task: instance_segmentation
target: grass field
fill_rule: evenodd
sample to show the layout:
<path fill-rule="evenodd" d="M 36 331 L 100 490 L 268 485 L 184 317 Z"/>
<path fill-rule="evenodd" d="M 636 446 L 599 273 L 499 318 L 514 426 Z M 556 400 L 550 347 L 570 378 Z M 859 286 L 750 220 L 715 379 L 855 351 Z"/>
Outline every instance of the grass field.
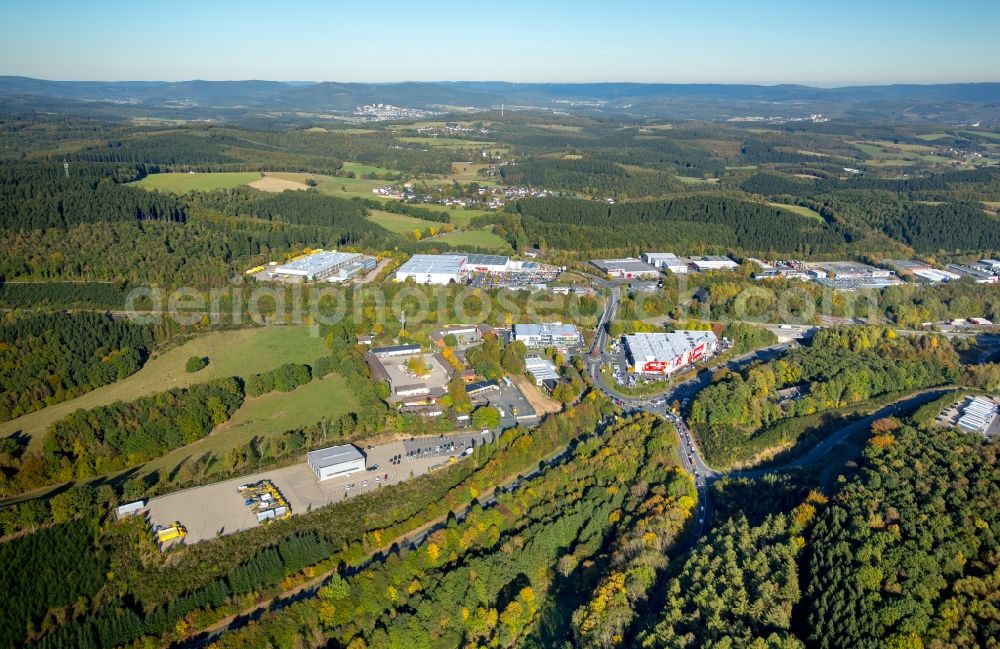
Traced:
<path fill-rule="evenodd" d="M 316 189 L 323 194 L 345 198 L 361 197 L 366 198 L 378 198 L 373 194 L 372 189 L 386 185 L 386 181 L 378 180 L 367 180 L 363 179 L 290 172 L 269 172 L 269 176 L 302 183 L 307 178 L 312 178 L 317 182 Z"/>
<path fill-rule="evenodd" d="M 260 174 L 256 172 L 222 172 L 218 173 L 163 173 L 151 174 L 136 183 L 137 185 L 146 189 L 153 189 L 181 194 L 193 191 L 209 191 L 217 189 L 229 189 L 241 186 L 260 179 Z"/>
<path fill-rule="evenodd" d="M 918 135 L 917 138 L 926 141 L 933 141 L 950 137 L 950 135 L 946 133 L 933 133 L 931 134 L 926 134 Z"/>
<path fill-rule="evenodd" d="M 681 182 L 685 184 L 708 184 L 717 183 L 719 179 L 711 178 L 702 178 L 686 176 L 676 175 L 675 178 Z"/>
<path fill-rule="evenodd" d="M 823 217 L 817 212 L 807 207 L 798 205 L 790 205 L 779 203 L 773 203 L 767 203 L 774 207 L 778 207 L 778 208 L 793 212 L 801 216 L 822 221 L 824 221 Z"/>
<path fill-rule="evenodd" d="M 397 173 L 387 168 L 351 162 L 344 162 L 342 168 L 344 172 L 353 172 L 358 176 L 366 174 L 392 174 Z"/>
<path fill-rule="evenodd" d="M 968 135 L 977 136 L 993 140 L 1000 140 L 1000 133 L 995 132 L 981 131 L 960 131 L 960 134 L 964 135 Z"/>
<path fill-rule="evenodd" d="M 457 181 L 463 183 L 475 182 L 484 187 L 497 187 L 498 183 L 494 180 L 480 176 L 477 171 L 490 165 L 474 162 L 462 161 L 462 162 L 452 162 L 452 173 L 445 177 L 443 182 L 447 184 Z M 428 182 L 433 185 L 433 180 Z"/>
<path fill-rule="evenodd" d="M 583 127 L 581 126 L 577 126 L 561 124 L 546 124 L 537 123 L 528 125 L 532 127 L 558 132 L 571 132 L 573 133 L 582 131 Z"/>
<path fill-rule="evenodd" d="M 49 426 L 78 409 L 87 409 L 120 401 L 127 401 L 170 389 L 230 376 L 245 376 L 272 369 L 287 362 L 310 363 L 326 352 L 322 338 L 311 335 L 309 326 L 271 326 L 212 333 L 196 337 L 149 360 L 144 367 L 130 377 L 102 387 L 72 399 L 0 424 L 0 437 L 21 431 L 29 435 L 31 448 L 38 448 Z M 207 356 L 211 361 L 206 368 L 196 373 L 187 373 L 183 367 L 190 356 Z"/>
<path fill-rule="evenodd" d="M 420 136 L 403 136 L 398 139 L 404 142 L 415 144 L 420 144 L 431 147 L 454 148 L 486 148 L 491 149 L 495 146 L 496 142 L 485 142 L 444 137 Z"/>
<path fill-rule="evenodd" d="M 379 210 L 370 210 L 370 219 L 379 225 L 395 233 L 403 234 L 411 232 L 415 229 L 424 230 L 429 227 L 434 227 L 439 228 L 444 224 L 436 222 L 425 220 L 405 215 L 386 212 Z"/>
<path fill-rule="evenodd" d="M 492 232 L 484 230 L 472 230 L 470 231 L 458 231 L 446 234 L 433 240 L 434 241 L 447 241 L 450 245 L 461 246 L 469 246 L 494 250 L 498 252 L 511 253 L 512 249 L 508 242 L 498 235 Z"/>
<path fill-rule="evenodd" d="M 239 187 L 261 180 L 260 174 L 256 172 L 221 172 L 217 173 L 189 174 L 185 173 L 167 173 L 153 174 L 138 182 L 137 185 L 149 189 L 157 189 L 174 193 L 186 193 L 192 191 L 206 191 Z M 341 177 L 295 172 L 267 172 L 267 178 L 302 184 L 309 177 L 317 182 L 316 189 L 324 194 L 348 198 L 360 197 L 367 198 L 378 198 L 372 193 L 373 189 L 385 185 L 386 181 Z M 377 167 L 347 163 L 344 168 L 355 171 L 358 176 L 364 173 L 383 173 L 390 170 Z M 265 191 L 279 191 L 277 184 L 272 182 Z M 291 189 L 297 187 L 288 185 L 281 189 Z"/>
<path fill-rule="evenodd" d="M 329 374 L 321 380 L 315 380 L 287 393 L 273 392 L 254 398 L 248 398 L 230 420 L 215 430 L 207 437 L 173 451 L 144 465 L 142 473 L 164 469 L 169 471 L 188 458 L 196 458 L 209 453 L 216 459 L 210 466 L 208 473 L 215 473 L 222 469 L 225 456 L 230 449 L 246 446 L 255 437 L 267 438 L 281 434 L 289 430 L 311 426 L 323 419 L 335 419 L 357 408 L 357 404 L 344 379 L 337 374 Z"/>
<path fill-rule="evenodd" d="M 458 228 L 467 228 L 471 220 L 478 216 L 495 213 L 489 210 L 469 209 L 457 209 L 448 211 L 452 223 Z"/>

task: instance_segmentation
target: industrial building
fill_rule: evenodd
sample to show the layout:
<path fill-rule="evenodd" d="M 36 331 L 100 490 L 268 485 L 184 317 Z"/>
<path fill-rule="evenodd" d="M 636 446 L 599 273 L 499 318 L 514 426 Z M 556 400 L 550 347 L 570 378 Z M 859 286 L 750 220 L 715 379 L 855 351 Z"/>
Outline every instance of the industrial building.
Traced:
<path fill-rule="evenodd" d="M 420 345 L 416 344 L 405 344 L 399 345 L 371 348 L 370 353 L 380 358 L 387 358 L 395 356 L 407 356 L 420 353 L 421 349 Z"/>
<path fill-rule="evenodd" d="M 459 348 L 465 348 L 480 341 L 487 332 L 492 332 L 492 327 L 485 324 L 477 325 L 455 325 L 449 326 L 430 332 L 429 336 L 435 345 L 442 348 L 446 346 L 445 338 L 450 335 L 455 337 Z"/>
<path fill-rule="evenodd" d="M 880 268 L 859 262 L 845 261 L 837 261 L 833 262 L 818 262 L 805 265 L 810 268 L 820 268 L 833 275 L 834 278 L 841 279 L 858 279 L 862 280 L 873 279 L 882 279 L 895 277 L 893 271 L 886 269 Z"/>
<path fill-rule="evenodd" d="M 441 255 L 419 254 L 414 255 L 401 266 L 394 275 L 394 281 L 401 282 L 409 280 L 419 284 L 430 284 L 469 283 L 487 288 L 500 287 L 528 287 L 532 285 L 541 285 L 556 280 L 563 269 L 558 267 L 531 261 L 511 260 L 508 256 L 483 254 L 451 253 Z"/>
<path fill-rule="evenodd" d="M 401 282 L 409 279 L 419 284 L 446 284 L 460 281 L 463 277 L 473 273 L 504 273 L 511 269 L 511 260 L 508 256 L 473 254 L 445 254 L 439 255 L 415 254 L 397 269 L 394 277 L 396 281 Z"/>
<path fill-rule="evenodd" d="M 632 258 L 625 258 L 622 259 L 592 260 L 590 263 L 610 279 L 645 279 L 656 278 L 660 276 L 660 271 L 646 263 L 638 259 Z"/>
<path fill-rule="evenodd" d="M 269 278 L 291 281 L 344 281 L 351 278 L 361 272 L 373 269 L 376 264 L 375 258 L 356 253 L 319 250 L 293 260 L 287 264 L 274 266 L 267 271 Z"/>
<path fill-rule="evenodd" d="M 576 326 L 572 324 L 565 324 L 557 322 L 552 323 L 532 324 L 514 324 L 513 329 L 513 340 L 522 342 L 529 348 L 538 348 L 551 346 L 558 347 L 567 347 L 577 345 L 582 342 L 582 338 Z"/>
<path fill-rule="evenodd" d="M 559 375 L 553 363 L 547 359 L 535 356 L 530 356 L 525 358 L 525 370 L 531 374 L 535 381 L 536 385 L 540 386 L 544 385 L 547 380 L 559 380 Z"/>
<path fill-rule="evenodd" d="M 352 445 L 340 445 L 312 451 L 307 454 L 307 463 L 321 481 L 335 477 L 348 475 L 365 470 L 365 456 L 359 449 Z"/>
<path fill-rule="evenodd" d="M 955 273 L 945 270 L 929 268 L 930 269 L 914 269 L 909 271 L 915 276 L 928 282 L 935 283 L 940 283 L 958 280 L 962 277 Z"/>
<path fill-rule="evenodd" d="M 445 363 L 438 354 L 422 353 L 419 345 L 412 344 L 375 348 L 365 353 L 364 357 L 376 381 L 385 381 L 390 384 L 391 390 L 389 400 L 394 403 L 424 403 L 445 394 L 450 375 Z M 426 375 L 416 376 L 407 369 L 407 360 L 419 356 L 429 370 Z"/>
<path fill-rule="evenodd" d="M 970 432 L 976 432 L 985 433 L 990 426 L 997 413 L 997 404 L 991 401 L 981 397 L 973 397 L 964 408 L 962 416 L 958 420 L 958 426 L 964 430 Z"/>
<path fill-rule="evenodd" d="M 901 273 L 913 273 L 919 270 L 932 270 L 932 266 L 922 261 L 909 259 L 885 259 L 882 263 L 892 267 Z"/>
<path fill-rule="evenodd" d="M 1000 282 L 1000 277 L 992 272 L 989 267 L 981 264 L 970 264 L 966 265 L 954 264 L 947 264 L 946 269 L 962 276 L 966 276 L 971 278 L 977 283 L 990 284 Z"/>
<path fill-rule="evenodd" d="M 480 395 L 490 391 L 499 391 L 500 389 L 499 383 L 495 380 L 482 380 L 465 386 L 465 391 L 470 397 Z"/>
<path fill-rule="evenodd" d="M 669 374 L 686 365 L 708 356 L 715 351 L 718 341 L 716 336 L 712 331 L 694 330 L 681 330 L 668 333 L 649 333 L 624 336 L 624 342 L 629 359 L 636 373 L 649 374 Z"/>
<path fill-rule="evenodd" d="M 416 254 L 398 268 L 395 274 L 395 281 L 402 282 L 409 279 L 418 284 L 446 284 L 458 281 L 466 262 L 466 257 L 462 255 L 438 255 Z"/>
<path fill-rule="evenodd" d="M 672 253 L 654 253 L 643 253 L 642 259 L 651 266 L 661 270 L 666 270 L 676 274 L 688 274 L 690 267 L 691 259 L 679 257 Z"/>
<path fill-rule="evenodd" d="M 690 262 L 698 271 L 719 270 L 733 270 L 738 268 L 738 264 L 733 260 L 725 256 L 706 256 L 702 257 L 691 257 Z"/>

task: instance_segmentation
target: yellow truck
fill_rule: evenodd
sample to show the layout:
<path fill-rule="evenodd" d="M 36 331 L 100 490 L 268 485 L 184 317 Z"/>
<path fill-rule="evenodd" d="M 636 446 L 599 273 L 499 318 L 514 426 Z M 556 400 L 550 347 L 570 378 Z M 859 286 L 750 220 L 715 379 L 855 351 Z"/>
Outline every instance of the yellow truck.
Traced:
<path fill-rule="evenodd" d="M 171 526 L 160 529 L 155 532 L 157 542 L 162 544 L 175 539 L 182 538 L 187 534 L 186 528 L 180 523 L 175 521 Z"/>

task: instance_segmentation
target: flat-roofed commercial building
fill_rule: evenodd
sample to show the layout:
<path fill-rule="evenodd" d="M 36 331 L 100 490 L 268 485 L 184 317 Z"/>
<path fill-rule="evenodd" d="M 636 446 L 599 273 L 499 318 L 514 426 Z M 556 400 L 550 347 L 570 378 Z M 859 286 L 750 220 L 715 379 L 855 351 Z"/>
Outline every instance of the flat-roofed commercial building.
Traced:
<path fill-rule="evenodd" d="M 672 253 L 644 253 L 642 256 L 643 261 L 658 269 L 670 271 L 675 274 L 687 274 L 690 268 L 691 260 L 687 258 L 679 257 Z"/>
<path fill-rule="evenodd" d="M 395 280 L 400 282 L 411 280 L 418 284 L 446 284 L 458 281 L 466 262 L 466 257 L 462 255 L 439 255 L 415 254 L 398 269 L 395 274 Z"/>
<path fill-rule="evenodd" d="M 714 270 L 732 270 L 738 268 L 738 264 L 733 260 L 725 256 L 706 256 L 702 257 L 692 257 L 690 261 L 699 271 Z"/>
<path fill-rule="evenodd" d="M 962 416 L 958 420 L 958 426 L 964 430 L 971 432 L 978 432 L 985 433 L 990 426 L 997 412 L 997 405 L 993 401 L 980 397 L 973 397 L 964 408 Z"/>
<path fill-rule="evenodd" d="M 612 279 L 647 279 L 659 277 L 661 275 L 660 271 L 646 263 L 638 259 L 632 258 L 624 258 L 622 259 L 593 260 L 589 262 L 606 276 Z"/>
<path fill-rule="evenodd" d="M 698 330 L 682 330 L 668 333 L 649 333 L 623 336 L 627 353 L 635 372 L 646 374 L 669 374 L 686 365 L 708 356 L 716 350 L 717 338 L 713 332 Z"/>
<path fill-rule="evenodd" d="M 328 251 L 319 250 L 283 265 L 276 266 L 267 272 L 272 278 L 296 281 L 316 281 L 323 280 L 342 281 L 348 279 L 363 270 L 369 270 L 375 266 L 374 258 L 365 256 L 359 253 Z"/>
<path fill-rule="evenodd" d="M 580 344 L 582 340 L 580 333 L 575 325 L 556 322 L 554 323 L 528 324 L 514 324 L 513 329 L 513 340 L 523 342 L 528 348 L 536 348 L 552 346 L 559 347 L 567 347 Z"/>
<path fill-rule="evenodd" d="M 559 375 L 553 363 L 547 359 L 534 356 L 530 356 L 525 359 L 525 370 L 530 373 L 538 386 L 544 385 L 546 380 L 559 380 Z"/>
<path fill-rule="evenodd" d="M 348 475 L 365 470 L 365 456 L 359 449 L 352 445 L 339 445 L 322 449 L 315 450 L 307 453 L 307 463 L 321 481 L 336 477 Z"/>

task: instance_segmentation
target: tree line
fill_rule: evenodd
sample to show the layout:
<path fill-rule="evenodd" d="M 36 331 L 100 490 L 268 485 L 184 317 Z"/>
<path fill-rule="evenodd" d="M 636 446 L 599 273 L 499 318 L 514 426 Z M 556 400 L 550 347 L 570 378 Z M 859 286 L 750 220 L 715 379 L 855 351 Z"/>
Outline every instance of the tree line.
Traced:
<path fill-rule="evenodd" d="M 178 388 L 128 402 L 117 402 L 87 410 L 78 410 L 53 424 L 46 433 L 41 452 L 30 450 L 9 461 L 12 471 L 3 473 L 3 492 L 21 491 L 56 482 L 104 474 L 138 464 L 160 456 L 166 452 L 204 437 L 216 426 L 227 421 L 242 403 L 244 395 L 241 383 L 236 378 L 227 378 L 185 388 Z"/>
<path fill-rule="evenodd" d="M 71 165 L 68 178 L 61 165 L 38 163 L 0 164 L 0 225 L 8 231 L 56 228 L 63 229 L 79 224 L 101 222 L 163 221 L 180 223 L 187 219 L 187 211 L 183 202 L 171 195 L 152 192 L 122 184 L 143 177 L 149 169 L 141 165 L 117 167 L 110 165 Z"/>
<path fill-rule="evenodd" d="M 132 374 L 142 366 L 156 338 L 156 331 L 153 327 L 115 319 L 104 313 L 37 312 L 21 315 L 0 316 L 0 422 L 74 397 Z"/>
<path fill-rule="evenodd" d="M 881 395 L 952 383 L 959 381 L 960 365 L 958 355 L 947 340 L 938 336 L 898 337 L 892 329 L 876 326 L 831 328 L 818 332 L 809 347 L 792 351 L 774 361 L 738 372 L 727 372 L 718 381 L 699 392 L 692 404 L 689 418 L 707 461 L 714 466 L 730 466 L 735 462 L 748 461 L 758 454 L 784 443 L 793 442 L 803 431 L 797 427 L 784 425 L 789 421 L 860 403 Z"/>
<path fill-rule="evenodd" d="M 500 222 L 513 245 L 520 245 L 520 236 L 530 245 L 580 251 L 583 255 L 607 251 L 668 247 L 682 253 L 708 249 L 729 250 L 736 249 L 761 252 L 773 251 L 806 253 L 843 249 L 846 234 L 837 226 L 819 222 L 764 204 L 719 196 L 690 196 L 672 200 L 623 203 L 612 205 L 558 197 L 520 199 L 513 206 L 514 216 L 495 215 L 481 218 Z"/>

